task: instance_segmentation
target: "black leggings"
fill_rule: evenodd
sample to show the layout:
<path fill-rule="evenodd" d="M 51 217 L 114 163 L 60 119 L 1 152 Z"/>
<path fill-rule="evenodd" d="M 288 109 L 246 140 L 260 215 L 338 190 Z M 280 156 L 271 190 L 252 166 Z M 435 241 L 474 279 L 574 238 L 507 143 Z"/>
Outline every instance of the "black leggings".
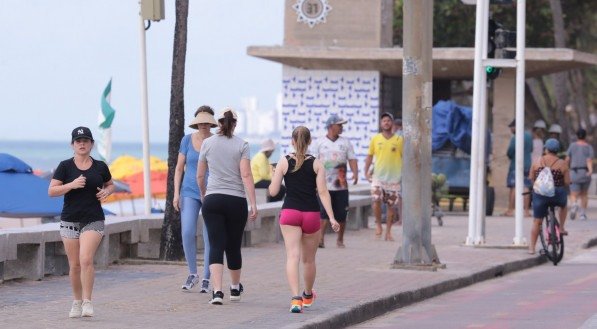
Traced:
<path fill-rule="evenodd" d="M 225 251 L 229 270 L 236 270 L 241 269 L 242 265 L 241 247 L 244 230 L 247 221 L 248 213 L 248 208 L 246 198 L 222 194 L 210 194 L 205 197 L 202 208 L 203 217 L 207 228 L 210 245 L 209 264 L 223 264 L 223 257 Z"/>

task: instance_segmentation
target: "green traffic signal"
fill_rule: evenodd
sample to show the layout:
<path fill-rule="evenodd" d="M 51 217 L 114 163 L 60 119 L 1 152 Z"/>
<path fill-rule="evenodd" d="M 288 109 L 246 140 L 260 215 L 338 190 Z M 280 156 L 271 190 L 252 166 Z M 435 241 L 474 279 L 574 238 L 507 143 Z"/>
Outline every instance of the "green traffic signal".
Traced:
<path fill-rule="evenodd" d="M 497 78 L 500 74 L 501 72 L 501 68 L 497 68 L 492 66 L 488 66 L 484 69 L 486 70 L 487 78 L 489 80 L 493 80 Z"/>

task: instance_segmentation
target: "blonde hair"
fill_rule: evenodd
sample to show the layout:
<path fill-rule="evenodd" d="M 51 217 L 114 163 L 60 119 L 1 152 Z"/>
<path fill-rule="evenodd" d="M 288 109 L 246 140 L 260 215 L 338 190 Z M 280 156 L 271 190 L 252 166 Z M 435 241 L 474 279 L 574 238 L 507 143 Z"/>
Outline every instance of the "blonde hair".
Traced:
<path fill-rule="evenodd" d="M 311 137 L 309 129 L 304 126 L 298 126 L 293 130 L 292 135 L 292 139 L 294 143 L 296 162 L 295 166 L 292 172 L 298 171 L 304 162 L 306 157 L 306 153 L 309 145 L 311 141 Z"/>

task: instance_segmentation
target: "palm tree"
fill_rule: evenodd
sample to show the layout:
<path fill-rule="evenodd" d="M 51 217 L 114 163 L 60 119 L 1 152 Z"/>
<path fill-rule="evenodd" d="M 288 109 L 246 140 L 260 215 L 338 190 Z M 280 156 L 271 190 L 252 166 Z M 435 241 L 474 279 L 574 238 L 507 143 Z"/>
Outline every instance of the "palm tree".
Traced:
<path fill-rule="evenodd" d="M 174 37 L 171 88 L 169 137 L 168 150 L 168 167 L 167 190 L 165 213 L 162 229 L 160 251 L 160 259 L 171 260 L 177 260 L 182 259 L 184 255 L 182 245 L 180 214 L 176 212 L 172 204 L 174 189 L 174 172 L 177 160 L 180 142 L 184 134 L 184 85 L 187 39 L 187 28 L 189 0 L 176 0 L 175 6 L 176 18 Z"/>

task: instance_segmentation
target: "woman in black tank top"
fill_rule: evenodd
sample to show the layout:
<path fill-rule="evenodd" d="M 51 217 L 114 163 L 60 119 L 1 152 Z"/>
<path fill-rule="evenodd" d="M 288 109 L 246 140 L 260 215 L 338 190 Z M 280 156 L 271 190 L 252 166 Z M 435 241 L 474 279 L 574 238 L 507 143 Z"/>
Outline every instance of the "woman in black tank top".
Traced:
<path fill-rule="evenodd" d="M 311 141 L 310 132 L 305 126 L 299 126 L 292 132 L 292 145 L 297 152 L 281 157 L 276 167 L 269 189 L 270 195 L 277 195 L 284 178 L 287 190 L 280 217 L 280 225 L 285 244 L 287 256 L 286 269 L 287 277 L 292 293 L 290 312 L 297 313 L 302 312 L 302 308 L 311 306 L 315 297 L 313 290 L 316 270 L 315 261 L 315 255 L 318 248 L 320 233 L 319 205 L 317 199 L 318 195 L 329 217 L 333 230 L 337 232 L 340 227 L 334 216 L 331 204 L 330 194 L 327 189 L 325 178 L 325 170 L 320 161 L 305 153 Z M 299 264 L 302 256 L 303 267 L 304 289 L 301 295 L 299 288 Z"/>

